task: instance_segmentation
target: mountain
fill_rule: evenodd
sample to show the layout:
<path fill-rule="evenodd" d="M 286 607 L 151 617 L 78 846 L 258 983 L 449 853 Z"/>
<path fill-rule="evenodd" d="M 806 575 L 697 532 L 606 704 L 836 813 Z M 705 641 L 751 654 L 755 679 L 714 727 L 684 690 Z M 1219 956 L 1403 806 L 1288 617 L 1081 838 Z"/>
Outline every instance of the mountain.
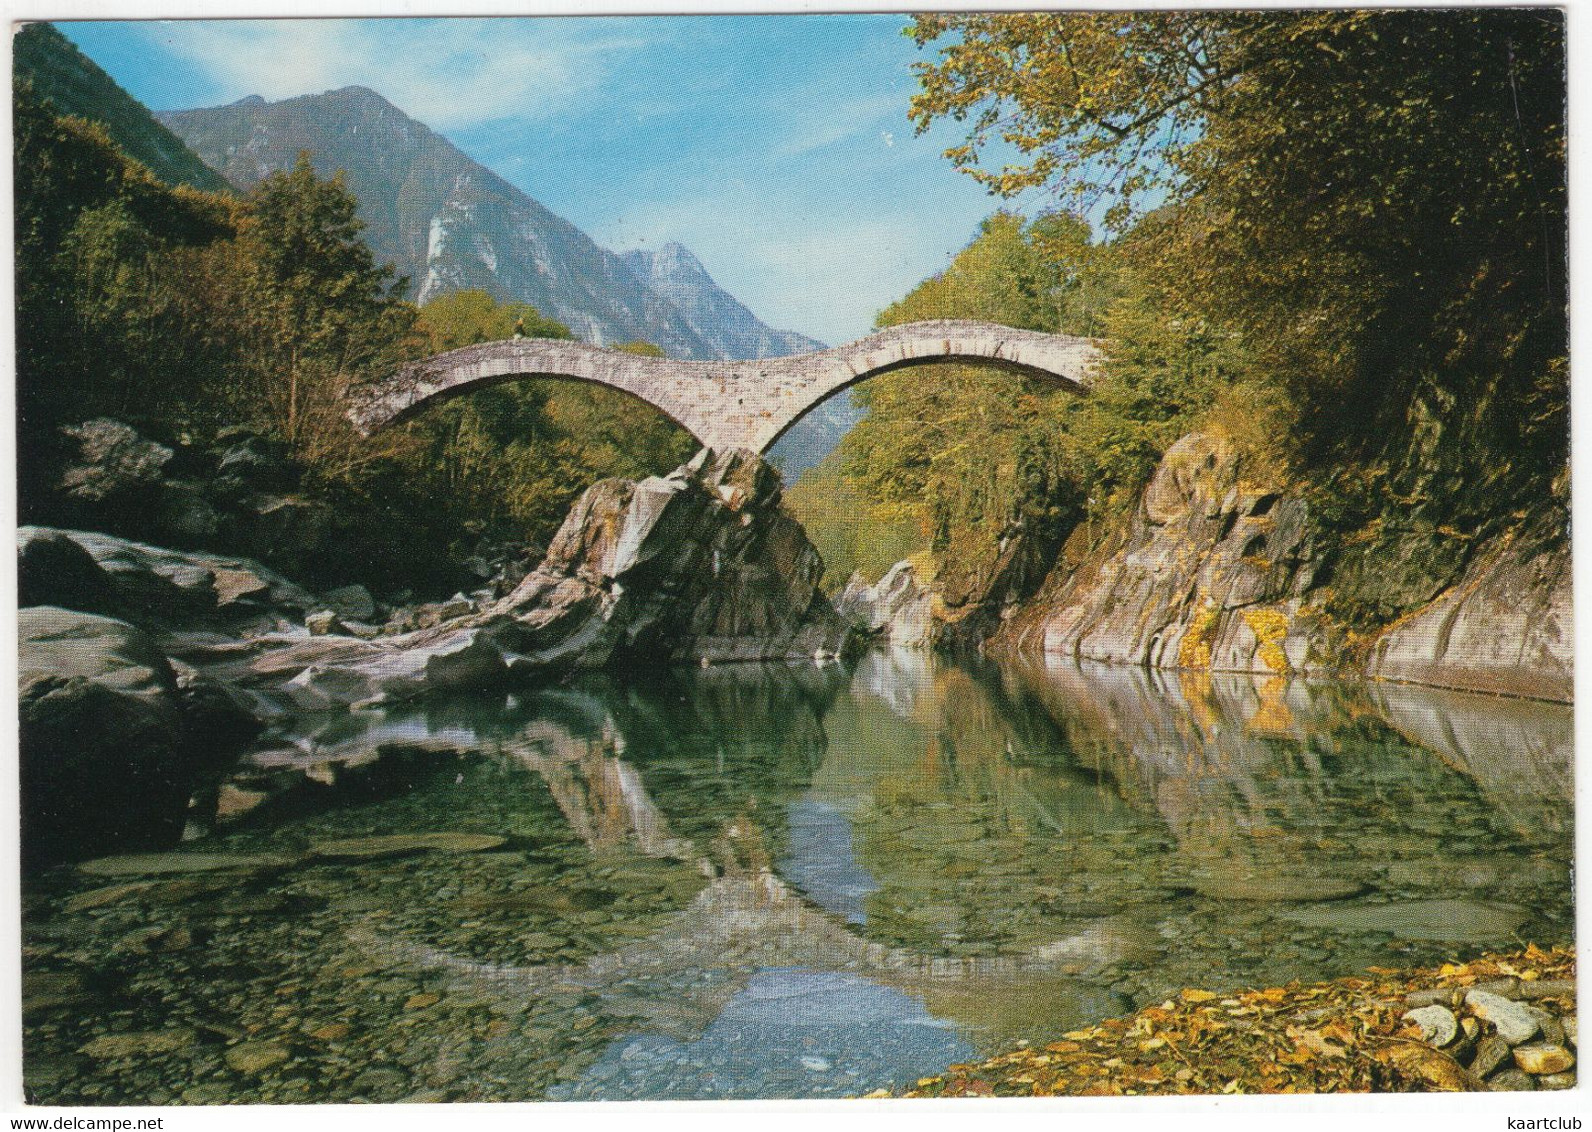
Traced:
<path fill-rule="evenodd" d="M 794 484 L 808 471 L 820 464 L 839 444 L 852 427 L 866 415 L 866 410 L 853 400 L 850 388 L 839 392 L 817 406 L 790 428 L 768 451 L 768 460 L 779 468 L 787 485 Z"/>
<path fill-rule="evenodd" d="M 637 249 L 621 253 L 621 257 L 652 290 L 670 300 L 686 319 L 690 326 L 724 358 L 736 359 L 775 357 L 824 349 L 821 342 L 793 332 L 773 330 L 760 321 L 749 309 L 717 285 L 694 255 L 681 244 L 670 242 L 655 250 Z"/>
<path fill-rule="evenodd" d="M 150 169 L 159 179 L 170 185 L 184 184 L 212 192 L 230 192 L 229 182 L 199 159 L 176 135 L 124 90 L 114 80 L 49 23 L 31 23 L 13 35 L 14 78 L 31 82 L 36 93 L 51 102 L 58 113 L 79 117 L 102 125 L 118 147 Z"/>
<path fill-rule="evenodd" d="M 655 343 L 673 357 L 706 359 L 723 356 L 668 299 L 649 287 L 621 257 L 598 245 L 581 231 L 367 88 L 353 87 L 271 103 L 254 96 L 226 106 L 169 113 L 162 119 L 210 165 L 242 189 L 249 189 L 270 173 L 289 167 L 302 149 L 310 151 L 316 169 L 323 177 L 342 169 L 367 225 L 366 236 L 379 260 L 392 263 L 411 280 L 410 295 L 421 303 L 442 293 L 477 287 L 503 300 L 527 301 L 592 343 L 611 344 L 640 339 Z"/>

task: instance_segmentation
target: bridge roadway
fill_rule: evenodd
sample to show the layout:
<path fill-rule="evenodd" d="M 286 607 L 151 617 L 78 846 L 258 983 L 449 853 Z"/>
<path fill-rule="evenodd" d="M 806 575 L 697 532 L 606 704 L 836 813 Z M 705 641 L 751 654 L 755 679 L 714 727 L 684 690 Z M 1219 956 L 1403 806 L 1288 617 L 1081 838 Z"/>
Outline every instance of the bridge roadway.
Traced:
<path fill-rule="evenodd" d="M 708 447 L 721 451 L 741 447 L 761 454 L 806 413 L 835 392 L 875 376 L 906 367 L 951 361 L 982 362 L 1020 375 L 1053 379 L 1082 392 L 1100 355 L 1091 339 L 1017 329 L 987 322 L 940 320 L 902 324 L 835 348 L 793 356 L 744 361 L 687 361 L 641 356 L 572 341 L 526 338 L 473 345 L 407 364 L 387 378 L 351 390 L 349 417 L 364 436 L 409 418 L 435 402 L 505 381 L 541 376 L 581 380 L 620 389 L 656 407 Z"/>

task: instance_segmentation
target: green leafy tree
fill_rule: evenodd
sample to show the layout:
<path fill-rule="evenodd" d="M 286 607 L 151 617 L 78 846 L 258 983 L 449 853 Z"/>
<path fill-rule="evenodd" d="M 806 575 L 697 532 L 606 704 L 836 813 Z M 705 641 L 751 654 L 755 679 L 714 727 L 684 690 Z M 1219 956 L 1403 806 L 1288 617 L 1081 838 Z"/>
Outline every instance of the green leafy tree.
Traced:
<path fill-rule="evenodd" d="M 1306 467 L 1367 458 L 1401 463 L 1414 422 L 1447 401 L 1455 464 L 1488 478 L 1487 463 L 1508 459 L 1527 494 L 1557 474 L 1564 458 L 1565 230 L 1563 15 L 1549 10 L 1215 11 L 924 15 L 910 29 L 919 44 L 944 43 L 937 58 L 917 65 L 921 88 L 910 111 L 921 129 L 944 116 L 970 123 L 969 139 L 947 153 L 951 160 L 1000 193 L 1049 184 L 1084 204 L 1108 201 L 1110 221 L 1121 231 L 1162 200 L 1171 204 L 1154 232 L 1156 263 L 1208 320 L 1240 332 L 1266 378 L 1294 401 L 1299 457 Z M 995 169 L 984 164 L 985 142 L 997 135 L 1015 144 L 1027 161 Z M 1484 422 L 1459 415 L 1480 396 L 1491 405 Z"/>
<path fill-rule="evenodd" d="M 209 365 L 180 320 L 181 286 L 164 267 L 173 257 L 226 240 L 236 221 L 230 201 L 187 189 L 171 189 L 117 150 L 101 127 L 59 114 L 25 82 L 15 86 L 13 105 L 18 432 L 21 512 L 28 517 L 47 504 L 62 456 L 60 426 L 98 415 L 114 415 L 145 422 L 178 415 L 178 406 L 192 401 Z"/>
<path fill-rule="evenodd" d="M 301 153 L 293 169 L 265 177 L 252 195 L 238 242 L 244 318 L 242 330 L 248 345 L 242 378 L 272 427 L 312 464 L 322 463 L 347 444 L 350 432 L 343 418 L 347 387 L 361 378 L 375 376 L 401 360 L 401 343 L 414 318 L 414 309 L 400 299 L 404 286 L 389 267 L 379 267 L 360 235 L 364 226 L 357 216 L 357 203 L 339 175 L 326 181 L 316 175 L 307 153 Z"/>

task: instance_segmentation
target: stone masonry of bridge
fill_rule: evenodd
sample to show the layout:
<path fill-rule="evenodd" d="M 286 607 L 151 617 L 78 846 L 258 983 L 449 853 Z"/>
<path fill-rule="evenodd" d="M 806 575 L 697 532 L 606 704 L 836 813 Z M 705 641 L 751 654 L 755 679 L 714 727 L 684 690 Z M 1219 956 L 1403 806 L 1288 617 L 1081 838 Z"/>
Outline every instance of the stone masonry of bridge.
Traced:
<path fill-rule="evenodd" d="M 570 341 L 543 339 L 516 339 L 468 346 L 406 365 L 388 378 L 351 390 L 350 418 L 365 436 L 412 416 L 434 402 L 504 381 L 539 376 L 572 378 L 623 390 L 655 406 L 708 447 L 721 451 L 741 447 L 761 454 L 810 409 L 843 388 L 897 368 L 949 361 L 969 361 L 993 365 L 1023 375 L 1059 380 L 1080 391 L 1087 387 L 1090 370 L 1101 355 L 1090 339 L 1017 329 L 987 322 L 940 320 L 902 324 L 833 349 L 799 355 L 750 361 L 685 361 L 641 356 Z"/>

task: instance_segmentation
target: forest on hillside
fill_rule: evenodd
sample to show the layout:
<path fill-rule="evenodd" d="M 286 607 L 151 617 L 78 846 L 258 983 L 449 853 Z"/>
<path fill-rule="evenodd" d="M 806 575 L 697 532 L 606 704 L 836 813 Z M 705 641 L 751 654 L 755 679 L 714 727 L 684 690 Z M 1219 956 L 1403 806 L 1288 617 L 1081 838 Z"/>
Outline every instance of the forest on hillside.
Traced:
<path fill-rule="evenodd" d="M 823 501 L 842 489 L 862 499 L 873 534 L 817 539 L 838 566 L 879 572 L 869 547 L 906 545 L 931 560 L 942 592 L 977 591 L 1007 538 L 1022 531 L 1045 563 L 1078 524 L 1122 522 L 1167 445 L 1191 429 L 1220 429 L 1243 452 L 1246 479 L 1305 493 L 1317 531 L 1338 547 L 1328 610 L 1352 626 L 1389 621 L 1461 565 L 1472 547 L 1567 501 L 1566 213 L 1563 18 L 1556 10 L 1497 10 L 923 15 L 907 31 L 927 49 L 910 113 L 920 129 L 942 119 L 965 124 L 968 139 L 946 156 L 997 194 L 1047 188 L 1055 211 L 1033 220 L 998 212 L 946 270 L 879 315 L 880 327 L 919 318 L 971 317 L 1101 339 L 1109 358 L 1088 398 L 964 366 L 884 376 L 857 390 L 870 414 L 794 496 L 803 516 L 820 536 L 832 525 Z M 987 142 L 1011 142 L 1026 160 L 998 167 L 985 162 Z"/>
<path fill-rule="evenodd" d="M 502 303 L 477 290 L 448 294 L 420 309 L 400 298 L 405 288 L 362 242 L 356 201 L 339 178 L 318 178 L 306 156 L 244 197 L 166 184 L 115 145 L 103 126 L 61 114 L 27 82 L 15 89 L 20 510 L 23 523 L 81 526 L 235 552 L 259 548 L 228 543 L 225 530 L 200 529 L 185 540 L 154 512 L 164 503 L 127 494 L 107 501 L 62 488 L 88 420 L 113 419 L 177 453 L 172 468 L 203 477 L 241 440 L 267 443 L 288 467 L 287 495 L 320 505 L 315 547 L 282 546 L 265 557 L 320 584 L 357 580 L 389 588 L 449 586 L 459 559 L 491 544 L 544 547 L 574 497 L 597 478 L 665 471 L 690 455 L 690 439 L 662 415 L 629 397 L 596 387 L 521 382 L 476 394 L 367 440 L 344 417 L 349 387 L 384 376 L 403 360 L 514 334 L 567 338 L 571 332 L 524 303 Z"/>

